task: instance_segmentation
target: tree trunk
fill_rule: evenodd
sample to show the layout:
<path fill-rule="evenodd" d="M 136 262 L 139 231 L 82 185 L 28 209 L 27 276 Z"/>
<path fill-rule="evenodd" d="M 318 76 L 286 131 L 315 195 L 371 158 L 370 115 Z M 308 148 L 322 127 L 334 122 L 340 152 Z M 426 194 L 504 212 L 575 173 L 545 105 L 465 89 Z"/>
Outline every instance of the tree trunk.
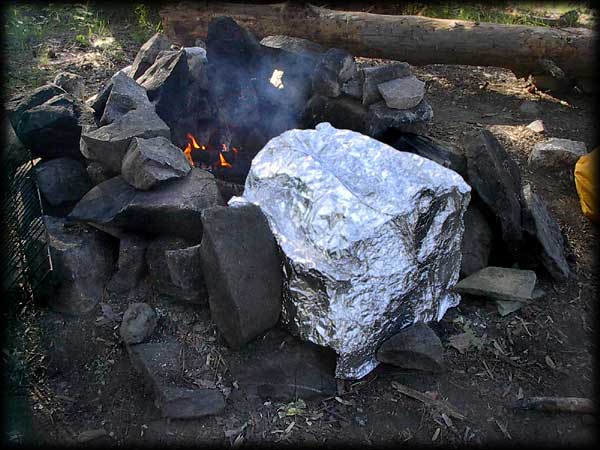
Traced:
<path fill-rule="evenodd" d="M 193 45 L 196 38 L 205 39 L 209 22 L 215 17 L 230 16 L 239 24 L 253 32 L 259 39 L 269 35 L 283 34 L 312 40 L 326 47 L 342 48 L 357 56 L 398 60 L 415 65 L 434 64 L 455 64 L 504 67 L 511 69 L 519 78 L 532 74 L 548 74 L 547 61 L 553 62 L 569 78 L 592 78 L 594 73 L 594 34 L 592 30 L 576 28 L 561 29 L 437 19 L 417 16 L 397 16 L 332 10 L 308 5 L 304 6 L 285 3 L 272 4 L 200 3 L 184 3 L 168 5 L 160 11 L 165 32 L 176 44 Z"/>

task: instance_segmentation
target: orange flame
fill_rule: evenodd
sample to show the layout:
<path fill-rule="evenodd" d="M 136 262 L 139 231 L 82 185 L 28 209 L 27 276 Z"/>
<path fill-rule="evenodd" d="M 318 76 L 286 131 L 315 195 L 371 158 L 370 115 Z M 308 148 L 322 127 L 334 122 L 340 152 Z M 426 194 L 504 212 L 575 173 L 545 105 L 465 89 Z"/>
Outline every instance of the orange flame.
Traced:
<path fill-rule="evenodd" d="M 219 153 L 220 166 L 222 167 L 231 168 L 232 166 L 231 164 L 227 162 L 221 153 Z"/>
<path fill-rule="evenodd" d="M 191 155 L 192 147 L 190 143 L 188 143 L 184 150 L 184 154 L 191 166 L 194 167 L 195 165 Z"/>
<path fill-rule="evenodd" d="M 196 141 L 194 137 L 191 133 L 187 133 L 186 137 L 190 140 L 191 144 L 192 145 L 194 149 L 200 149 L 200 147 Z"/>

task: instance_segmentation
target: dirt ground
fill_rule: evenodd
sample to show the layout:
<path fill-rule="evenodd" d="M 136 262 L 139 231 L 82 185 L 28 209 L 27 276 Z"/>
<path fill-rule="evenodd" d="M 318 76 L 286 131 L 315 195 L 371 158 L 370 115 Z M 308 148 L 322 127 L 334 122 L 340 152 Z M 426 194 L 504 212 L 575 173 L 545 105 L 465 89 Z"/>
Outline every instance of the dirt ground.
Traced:
<path fill-rule="evenodd" d="M 237 388 L 224 362 L 231 353 L 210 320 L 209 307 L 178 303 L 162 298 L 145 285 L 127 298 L 107 294 L 101 305 L 109 305 L 118 317 L 132 301 L 146 301 L 158 311 L 160 319 L 153 341 L 173 337 L 186 345 L 199 362 L 207 360 L 215 383 L 232 388 L 224 414 L 191 421 L 165 421 L 133 369 L 118 333 L 119 322 L 104 315 L 100 306 L 86 318 L 69 318 L 34 303 L 24 303 L 18 313 L 18 339 L 4 343 L 3 357 L 19 359 L 28 374 L 20 387 L 31 408 L 31 434 L 11 436 L 12 443 L 27 442 L 31 436 L 40 445 L 130 445 L 197 444 L 233 446 L 256 444 L 269 446 L 347 443 L 355 446 L 401 443 L 458 447 L 475 444 L 563 446 L 586 445 L 595 441 L 597 424 L 595 416 L 512 410 L 511 403 L 524 396 L 561 396 L 592 397 L 594 299 L 598 281 L 594 258 L 599 233 L 581 213 L 571 173 L 530 171 L 526 160 L 534 144 L 548 136 L 585 141 L 589 150 L 598 145 L 592 98 L 575 92 L 558 98 L 528 90 L 527 80 L 517 80 L 510 71 L 499 68 L 433 65 L 414 68 L 418 77 L 427 82 L 427 96 L 435 115 L 428 127 L 429 134 L 460 146 L 465 134 L 475 128 L 488 128 L 498 137 L 520 166 L 523 182 L 529 182 L 555 216 L 573 251 L 572 278 L 566 283 L 554 283 L 546 275 L 538 275 L 538 285 L 545 293 L 540 299 L 502 318 L 492 302 L 465 300 L 432 327 L 444 343 L 445 373 L 433 375 L 381 365 L 364 379 L 346 385 L 349 392 L 335 397 L 292 405 L 247 400 Z M 64 69 L 85 76 L 87 95 L 95 93 L 103 81 L 132 60 L 138 47 L 124 47 L 125 61 L 115 65 L 91 64 L 90 56 L 64 42 L 54 42 L 57 56 L 47 78 Z M 395 390 L 394 381 L 447 400 L 465 419 L 448 418 Z M 461 353 L 449 344 L 449 338 L 470 329 L 476 338 L 473 346 Z M 518 107 L 526 100 L 536 101 L 541 114 L 527 117 Z M 543 136 L 524 128 L 535 119 L 543 119 L 546 130 Z"/>

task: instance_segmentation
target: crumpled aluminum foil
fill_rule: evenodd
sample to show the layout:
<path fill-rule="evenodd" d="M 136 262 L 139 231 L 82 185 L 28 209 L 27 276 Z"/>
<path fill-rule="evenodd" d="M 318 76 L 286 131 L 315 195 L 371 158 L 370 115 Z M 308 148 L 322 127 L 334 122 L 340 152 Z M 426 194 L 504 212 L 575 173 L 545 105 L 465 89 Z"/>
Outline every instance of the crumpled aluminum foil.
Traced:
<path fill-rule="evenodd" d="M 448 308 L 459 304 L 460 296 L 448 290 L 458 281 L 461 258 L 460 248 L 464 229 L 463 216 L 470 199 L 470 188 L 457 173 L 418 155 L 402 152 L 357 132 L 336 129 L 328 123 L 321 123 L 313 130 L 290 130 L 270 140 L 254 159 L 246 181 L 243 198 L 232 198 L 229 205 L 234 206 L 246 200 L 259 206 L 265 215 L 284 256 L 285 275 L 282 320 L 291 332 L 303 339 L 334 349 L 337 353 L 336 378 L 359 379 L 377 366 L 375 354 L 380 344 L 399 330 L 418 321 L 440 320 Z"/>

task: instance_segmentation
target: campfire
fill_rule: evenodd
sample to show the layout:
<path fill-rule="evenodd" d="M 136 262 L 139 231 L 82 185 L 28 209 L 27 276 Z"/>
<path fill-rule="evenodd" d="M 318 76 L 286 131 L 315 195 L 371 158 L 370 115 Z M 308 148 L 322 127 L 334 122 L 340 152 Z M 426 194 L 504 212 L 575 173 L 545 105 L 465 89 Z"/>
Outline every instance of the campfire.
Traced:
<path fill-rule="evenodd" d="M 193 134 L 187 132 L 186 136 L 189 141 L 183 151 L 191 166 L 201 168 L 215 173 L 222 169 L 231 169 L 236 162 L 239 151 L 237 147 L 230 147 L 223 143 L 220 148 L 210 145 L 199 144 Z"/>

